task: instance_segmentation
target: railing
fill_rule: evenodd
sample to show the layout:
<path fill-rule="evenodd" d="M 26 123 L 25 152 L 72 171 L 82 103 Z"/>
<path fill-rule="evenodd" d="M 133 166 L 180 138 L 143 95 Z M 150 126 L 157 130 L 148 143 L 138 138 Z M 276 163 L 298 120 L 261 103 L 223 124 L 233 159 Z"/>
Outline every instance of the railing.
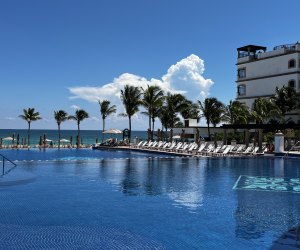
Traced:
<path fill-rule="evenodd" d="M 273 49 L 274 50 L 278 50 L 283 48 L 289 50 L 295 50 L 295 44 L 286 44 L 284 45 L 275 46 Z"/>
<path fill-rule="evenodd" d="M 297 147 L 297 143 L 298 144 L 300 145 L 300 141 L 297 141 L 284 155 L 283 157 L 287 157 L 290 152 L 291 151 Z"/>
<path fill-rule="evenodd" d="M 17 166 L 15 163 L 6 157 L 4 155 L 0 154 L 0 157 L 2 157 L 2 176 L 6 175 L 7 174 L 13 169 Z M 5 163 L 6 161 L 12 164 L 13 166 L 13 167 L 9 169 L 5 172 Z"/>

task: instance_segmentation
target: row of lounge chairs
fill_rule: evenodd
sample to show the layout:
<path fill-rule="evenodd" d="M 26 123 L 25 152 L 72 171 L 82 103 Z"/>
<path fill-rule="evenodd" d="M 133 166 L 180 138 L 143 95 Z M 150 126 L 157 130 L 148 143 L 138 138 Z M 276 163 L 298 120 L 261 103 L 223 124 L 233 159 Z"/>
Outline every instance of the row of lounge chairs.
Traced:
<path fill-rule="evenodd" d="M 195 156 L 215 156 L 238 155 L 254 155 L 263 154 L 263 152 L 258 152 L 260 147 L 255 146 L 251 146 L 247 147 L 244 145 L 235 145 L 237 146 L 229 145 L 219 145 L 215 146 L 213 142 L 204 142 L 199 145 L 194 142 L 192 143 L 174 142 L 152 141 L 142 141 L 132 147 L 136 148 L 141 149 L 162 151 L 172 153 L 176 153 Z"/>

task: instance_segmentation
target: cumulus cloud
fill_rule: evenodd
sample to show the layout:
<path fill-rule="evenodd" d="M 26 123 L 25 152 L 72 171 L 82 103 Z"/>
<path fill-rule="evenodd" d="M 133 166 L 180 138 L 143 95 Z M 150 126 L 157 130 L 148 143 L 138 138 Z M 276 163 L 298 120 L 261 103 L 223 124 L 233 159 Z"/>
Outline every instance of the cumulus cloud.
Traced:
<path fill-rule="evenodd" d="M 125 112 L 120 99 L 120 91 L 127 84 L 144 88 L 147 88 L 147 85 L 156 85 L 161 87 L 165 92 L 180 93 L 186 96 L 190 100 L 195 102 L 198 100 L 202 100 L 209 95 L 209 90 L 213 83 L 212 79 L 206 79 L 203 77 L 204 69 L 204 61 L 196 55 L 193 54 L 170 66 L 165 75 L 162 76 L 160 80 L 155 78 L 147 79 L 144 77 L 128 73 L 124 73 L 117 77 L 110 83 L 100 86 L 78 86 L 70 87 L 69 90 L 72 95 L 69 99 L 82 99 L 91 102 L 97 102 L 104 99 L 110 100 L 112 104 L 116 105 L 119 113 Z M 77 107 L 76 105 L 72 105 L 73 108 Z M 138 115 L 135 119 L 139 119 Z"/>
<path fill-rule="evenodd" d="M 173 65 L 168 69 L 166 74 L 160 79 L 153 78 L 149 80 L 143 77 L 129 73 L 125 73 L 115 78 L 112 82 L 101 86 L 89 87 L 70 87 L 69 90 L 72 94 L 71 99 L 83 99 L 92 102 L 96 102 L 100 99 L 119 99 L 120 94 L 120 90 L 124 88 L 124 85 L 129 84 L 131 85 L 145 88 L 149 85 L 159 85 L 165 92 L 178 93 L 182 93 L 188 98 L 194 101 L 198 99 L 202 99 L 209 94 L 209 90 L 213 83 L 211 79 L 206 79 L 203 77 L 204 69 L 204 61 L 197 56 L 193 54 Z"/>

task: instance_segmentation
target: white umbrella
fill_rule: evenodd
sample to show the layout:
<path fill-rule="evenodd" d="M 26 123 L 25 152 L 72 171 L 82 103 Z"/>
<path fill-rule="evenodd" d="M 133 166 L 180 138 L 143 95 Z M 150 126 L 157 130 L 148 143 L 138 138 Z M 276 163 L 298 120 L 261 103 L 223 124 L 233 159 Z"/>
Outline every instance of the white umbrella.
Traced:
<path fill-rule="evenodd" d="M 8 141 L 12 141 L 14 139 L 11 137 L 6 137 L 4 138 L 3 139 L 3 140 Z"/>
<path fill-rule="evenodd" d="M 47 142 L 52 142 L 54 140 L 48 139 L 44 140 Z"/>
<path fill-rule="evenodd" d="M 123 132 L 117 129 L 108 129 L 110 130 L 106 130 L 101 133 L 105 134 L 122 134 Z"/>
<path fill-rule="evenodd" d="M 61 139 L 60 142 L 71 142 L 69 140 L 65 139 Z"/>

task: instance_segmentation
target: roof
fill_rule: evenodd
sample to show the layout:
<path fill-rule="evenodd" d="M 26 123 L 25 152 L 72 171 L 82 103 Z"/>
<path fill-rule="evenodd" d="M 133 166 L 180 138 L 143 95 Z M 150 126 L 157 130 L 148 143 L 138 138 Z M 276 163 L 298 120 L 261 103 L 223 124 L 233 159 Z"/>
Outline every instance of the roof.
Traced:
<path fill-rule="evenodd" d="M 254 52 L 254 53 L 259 50 L 261 50 L 266 51 L 267 49 L 267 47 L 254 45 L 246 45 L 248 46 L 244 46 L 236 49 L 238 50 L 236 51 Z"/>

